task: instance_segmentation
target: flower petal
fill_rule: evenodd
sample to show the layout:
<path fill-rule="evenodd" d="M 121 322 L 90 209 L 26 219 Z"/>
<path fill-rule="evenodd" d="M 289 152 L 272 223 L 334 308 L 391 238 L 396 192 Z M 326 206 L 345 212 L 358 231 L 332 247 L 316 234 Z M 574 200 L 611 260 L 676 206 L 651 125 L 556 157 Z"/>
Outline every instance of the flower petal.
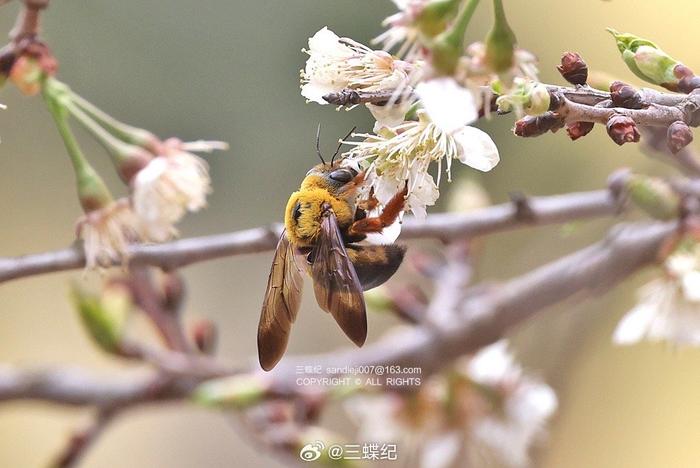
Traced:
<path fill-rule="evenodd" d="M 500 160 L 498 149 L 489 135 L 481 130 L 474 127 L 466 126 L 452 135 L 459 146 L 459 153 L 458 157 L 461 162 L 473 168 L 484 172 L 488 172 L 496 166 Z"/>
<path fill-rule="evenodd" d="M 386 127 L 393 128 L 403 123 L 405 115 L 411 105 L 411 101 L 403 101 L 397 104 L 380 106 L 372 104 L 366 104 L 367 107 L 376 120 L 374 127 L 374 132 L 377 134 L 382 127 Z"/>
<path fill-rule="evenodd" d="M 423 107 L 432 121 L 438 127 L 446 133 L 451 133 L 458 130 L 462 127 L 477 120 L 478 116 L 474 97 L 468 89 L 461 87 L 452 77 L 435 78 L 421 83 L 414 90 L 421 100 Z"/>
<path fill-rule="evenodd" d="M 656 314 L 656 309 L 653 305 L 642 303 L 635 307 L 622 318 L 615 330 L 613 336 L 613 343 L 620 345 L 629 345 L 634 344 L 642 340 L 648 332 Z"/>

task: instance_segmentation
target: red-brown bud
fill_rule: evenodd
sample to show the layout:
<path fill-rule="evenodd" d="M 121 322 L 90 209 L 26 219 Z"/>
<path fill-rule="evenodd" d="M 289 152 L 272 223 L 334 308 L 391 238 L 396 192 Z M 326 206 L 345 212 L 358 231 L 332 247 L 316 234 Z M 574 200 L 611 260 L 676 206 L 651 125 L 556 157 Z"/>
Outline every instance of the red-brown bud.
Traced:
<path fill-rule="evenodd" d="M 670 151 L 674 154 L 678 153 L 683 148 L 693 141 L 693 133 L 689 126 L 684 121 L 676 121 L 669 126 L 667 132 L 667 144 Z"/>
<path fill-rule="evenodd" d="M 617 114 L 609 118 L 606 126 L 608 134 L 615 143 L 619 145 L 622 145 L 629 142 L 638 142 L 640 138 L 640 134 L 636 124 L 633 119 L 624 115 Z"/>
<path fill-rule="evenodd" d="M 212 354 L 216 348 L 218 340 L 218 330 L 215 324 L 211 321 L 207 319 L 200 319 L 192 324 L 191 333 L 192 338 L 198 350 L 203 353 L 208 354 Z"/>
<path fill-rule="evenodd" d="M 679 79 L 677 86 L 677 90 L 684 93 L 690 93 L 696 89 L 700 88 L 700 77 L 696 76 L 692 70 L 683 64 L 679 64 L 674 68 L 673 72 L 675 76 Z"/>
<path fill-rule="evenodd" d="M 578 53 L 572 52 L 566 52 L 561 59 L 561 65 L 556 67 L 564 79 L 570 83 L 576 85 L 583 85 L 586 83 L 588 76 L 588 68 L 586 63 Z"/>
<path fill-rule="evenodd" d="M 646 107 L 641 95 L 634 87 L 620 81 L 615 81 L 610 85 L 611 100 L 614 106 L 632 109 L 640 109 Z"/>
<path fill-rule="evenodd" d="M 567 133 L 571 140 L 576 140 L 580 138 L 585 136 L 593 130 L 594 126 L 593 122 L 580 122 L 567 123 L 566 128 Z"/>
<path fill-rule="evenodd" d="M 539 136 L 549 131 L 555 132 L 564 126 L 564 119 L 559 115 L 553 112 L 548 112 L 538 116 L 527 116 L 515 122 L 514 132 L 516 136 L 527 137 L 534 137 Z"/>

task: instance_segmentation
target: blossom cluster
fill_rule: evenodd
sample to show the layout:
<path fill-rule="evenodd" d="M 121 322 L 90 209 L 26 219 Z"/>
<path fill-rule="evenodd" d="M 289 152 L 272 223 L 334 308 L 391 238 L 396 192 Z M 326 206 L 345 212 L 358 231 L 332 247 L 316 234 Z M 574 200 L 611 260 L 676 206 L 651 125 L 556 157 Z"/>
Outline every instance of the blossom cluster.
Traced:
<path fill-rule="evenodd" d="M 323 105 L 337 102 L 334 97 L 348 92 L 360 97 L 348 107 L 363 102 L 376 120 L 372 133 L 353 134 L 356 139 L 345 141 L 352 148 L 343 155 L 347 164 L 358 165 L 366 172 L 366 196 L 374 195 L 381 206 L 407 184 L 407 206 L 417 217 L 424 217 L 428 208 L 438 199 L 441 174 L 445 171 L 449 181 L 452 163 L 455 159 L 479 171 L 491 171 L 500 160 L 498 150 L 488 134 L 472 126 L 480 116 L 490 112 L 494 88 L 504 93 L 523 80 L 536 80 L 535 56 L 510 44 L 511 48 L 494 55 L 494 41 L 464 43 L 466 23 L 472 12 L 465 2 L 450 0 L 395 0 L 400 11 L 383 21 L 388 30 L 375 39 L 385 50 L 374 50 L 349 38 L 340 37 L 325 26 L 309 39 L 306 66 L 301 72 L 301 94 L 309 101 Z M 496 55 L 505 66 L 495 64 Z M 396 56 L 388 53 L 397 48 Z"/>
<path fill-rule="evenodd" d="M 108 264 L 115 259 L 127 258 L 129 244 L 148 242 L 165 242 L 178 234 L 175 226 L 187 212 L 196 212 L 206 206 L 206 196 L 212 191 L 207 162 L 191 152 L 191 148 L 201 151 L 227 148 L 220 142 L 204 142 L 186 143 L 176 139 L 170 139 L 163 142 L 159 151 L 133 176 L 129 196 L 87 212 L 78 222 L 78 235 L 84 242 L 87 268 Z"/>
<path fill-rule="evenodd" d="M 483 349 L 474 356 L 460 360 L 448 371 L 425 382 L 416 394 L 383 393 L 376 395 L 360 394 L 346 401 L 346 410 L 359 427 L 359 439 L 365 441 L 397 443 L 404 451 L 403 455 L 418 461 L 416 466 L 435 468 L 455 466 L 460 459 L 459 466 L 496 466 L 521 467 L 528 466 L 530 449 L 544 434 L 544 426 L 557 408 L 557 397 L 550 387 L 525 373 L 508 351 L 506 341 L 501 341 Z"/>
<path fill-rule="evenodd" d="M 187 143 L 175 138 L 161 140 L 150 132 L 119 122 L 74 92 L 66 85 L 51 77 L 45 77 L 40 80 L 42 93 L 64 142 L 75 172 L 79 199 L 84 211 L 77 224 L 77 235 L 83 242 L 87 269 L 108 266 L 115 262 L 128 260 L 129 246 L 139 243 L 167 241 L 177 234 L 175 226 L 187 212 L 195 212 L 206 206 L 206 197 L 211 191 L 211 182 L 207 163 L 193 152 L 208 152 L 228 149 L 228 144 L 217 141 L 199 141 Z M 105 148 L 112 159 L 116 171 L 128 189 L 128 196 L 115 199 L 101 177 L 86 159 L 69 126 L 69 117 L 73 118 Z"/>

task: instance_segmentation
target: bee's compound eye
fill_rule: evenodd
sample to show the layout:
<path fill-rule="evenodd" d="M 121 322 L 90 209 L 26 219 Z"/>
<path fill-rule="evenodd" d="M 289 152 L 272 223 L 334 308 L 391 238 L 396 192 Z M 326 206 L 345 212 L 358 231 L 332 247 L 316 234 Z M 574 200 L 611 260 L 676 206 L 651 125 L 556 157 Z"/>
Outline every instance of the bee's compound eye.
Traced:
<path fill-rule="evenodd" d="M 339 169 L 334 171 L 330 173 L 329 177 L 334 180 L 342 183 L 346 183 L 353 179 L 353 175 L 349 169 L 342 168 L 344 169 Z"/>

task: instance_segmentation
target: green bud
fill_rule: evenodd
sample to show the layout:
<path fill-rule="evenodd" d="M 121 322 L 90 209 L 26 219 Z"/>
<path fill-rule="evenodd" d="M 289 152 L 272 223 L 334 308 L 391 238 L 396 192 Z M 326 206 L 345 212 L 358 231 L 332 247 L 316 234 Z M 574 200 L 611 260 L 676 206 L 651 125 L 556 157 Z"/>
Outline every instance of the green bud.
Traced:
<path fill-rule="evenodd" d="M 674 68 L 681 63 L 671 57 L 658 47 L 655 43 L 628 33 L 619 33 L 611 28 L 606 29 L 612 34 L 616 41 L 618 49 L 620 50 L 623 60 L 631 71 L 638 77 L 643 80 L 650 83 L 663 86 L 670 89 L 675 89 L 679 80 L 674 74 Z"/>
<path fill-rule="evenodd" d="M 460 58 L 463 54 L 465 49 L 464 45 L 466 29 L 480 0 L 468 0 L 465 6 L 460 10 L 455 19 L 448 29 L 436 36 L 430 45 L 432 56 L 431 62 L 433 67 L 438 74 L 445 75 L 452 75 L 455 71 Z"/>
<path fill-rule="evenodd" d="M 680 198 L 673 190 L 668 183 L 660 179 L 641 175 L 631 175 L 625 184 L 625 188 L 629 196 L 633 203 L 653 218 L 661 220 L 670 220 L 678 217 L 680 213 Z"/>
<path fill-rule="evenodd" d="M 517 41 L 514 33 L 507 22 L 505 14 L 501 0 L 494 0 L 494 6 L 495 14 L 494 23 L 485 40 L 486 51 L 485 56 L 487 62 L 493 71 L 497 73 L 501 73 L 508 70 L 512 67 L 515 47 Z"/>
<path fill-rule="evenodd" d="M 112 196 L 103 180 L 86 159 L 79 145 L 68 124 L 68 109 L 71 103 L 70 87 L 53 78 L 46 78 L 43 83 L 43 94 L 46 104 L 54 119 L 74 168 L 75 173 L 79 200 L 84 211 L 89 212 L 106 206 L 113 201 Z"/>
<path fill-rule="evenodd" d="M 231 407 L 237 409 L 242 409 L 255 404 L 262 400 L 266 395 L 269 389 L 269 384 L 260 375 L 242 374 L 229 377 L 207 381 L 200 385 L 193 393 L 193 398 L 196 402 L 206 406 L 218 406 Z"/>
<path fill-rule="evenodd" d="M 424 6 L 416 19 L 416 25 L 421 32 L 427 37 L 433 37 L 445 30 L 448 22 L 454 18 L 459 8 L 460 0 L 432 0 Z"/>
<path fill-rule="evenodd" d="M 71 292 L 73 302 L 78 311 L 84 325 L 91 337 L 102 350 L 108 353 L 117 353 L 120 346 L 125 328 L 127 318 L 132 307 L 131 297 L 127 289 L 120 285 L 111 285 L 105 288 L 101 295 L 91 294 L 74 285 Z"/>

